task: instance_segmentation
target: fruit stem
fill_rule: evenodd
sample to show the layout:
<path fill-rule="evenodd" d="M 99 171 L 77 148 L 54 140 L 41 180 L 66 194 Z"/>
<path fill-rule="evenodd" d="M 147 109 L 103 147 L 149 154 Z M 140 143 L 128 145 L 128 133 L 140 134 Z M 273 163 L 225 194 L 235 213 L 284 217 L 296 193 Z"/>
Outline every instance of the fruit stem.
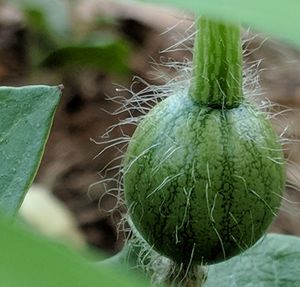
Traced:
<path fill-rule="evenodd" d="M 242 82 L 242 53 L 240 33 L 240 27 L 238 26 L 208 19 L 202 16 L 197 19 L 197 30 L 194 47 L 193 69 L 193 76 L 189 91 L 190 96 L 198 103 L 216 108 L 232 108 L 237 106 L 243 101 Z"/>
<path fill-rule="evenodd" d="M 198 265 L 186 266 L 181 264 L 179 265 L 174 262 L 171 266 L 170 273 L 167 275 L 165 285 L 171 287 L 201 287 L 205 283 L 207 275 L 207 270 L 202 266 Z"/>

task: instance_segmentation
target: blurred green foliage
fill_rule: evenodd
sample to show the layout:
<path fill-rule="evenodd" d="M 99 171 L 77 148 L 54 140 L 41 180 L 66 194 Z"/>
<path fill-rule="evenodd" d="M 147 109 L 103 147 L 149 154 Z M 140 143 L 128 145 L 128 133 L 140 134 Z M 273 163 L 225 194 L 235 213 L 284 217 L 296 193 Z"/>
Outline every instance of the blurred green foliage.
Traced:
<path fill-rule="evenodd" d="M 72 22 L 71 9 L 74 1 L 63 1 L 55 0 L 51 1 L 35 0 L 13 0 L 12 2 L 21 9 L 25 15 L 27 24 L 30 30 L 30 57 L 32 66 L 38 68 L 64 68 L 69 66 L 94 67 L 109 73 L 113 73 L 121 75 L 128 73 L 128 59 L 130 52 L 129 44 L 126 40 L 119 38 L 110 31 L 103 31 L 103 33 L 91 34 L 88 33 L 80 37 L 76 36 L 77 25 Z M 116 25 L 115 19 L 107 19 L 101 19 L 112 26 Z"/>
<path fill-rule="evenodd" d="M 127 64 L 126 61 L 129 50 L 127 46 L 121 41 L 117 41 L 113 40 L 115 41 L 101 43 L 93 45 L 89 45 L 79 44 L 72 46 L 68 46 L 61 48 L 55 50 L 48 55 L 46 59 L 42 61 L 42 66 L 50 68 L 60 67 L 75 66 L 89 66 L 98 68 L 105 67 L 106 72 L 112 73 L 125 74 L 128 72 Z"/>
<path fill-rule="evenodd" d="M 24 12 L 30 16 L 32 21 L 30 24 L 36 24 L 40 31 L 49 32 L 58 39 L 66 36 L 72 31 L 71 22 L 70 7 L 73 1 L 67 1 L 53 0 L 49 1 L 37 0 L 10 0 L 10 3 L 12 3 L 18 7 Z"/>
<path fill-rule="evenodd" d="M 22 286 L 35 287 L 93 287 L 97 286 L 114 287 L 144 287 L 149 286 L 142 278 L 142 276 L 138 277 L 133 273 L 129 272 L 117 265 L 98 268 L 91 263 L 84 259 L 79 255 L 63 246 L 53 242 L 48 241 L 19 227 L 13 226 L 1 219 L 0 224 L 1 235 L 0 238 L 0 270 L 1 286 L 10 287 L 18 287 Z"/>

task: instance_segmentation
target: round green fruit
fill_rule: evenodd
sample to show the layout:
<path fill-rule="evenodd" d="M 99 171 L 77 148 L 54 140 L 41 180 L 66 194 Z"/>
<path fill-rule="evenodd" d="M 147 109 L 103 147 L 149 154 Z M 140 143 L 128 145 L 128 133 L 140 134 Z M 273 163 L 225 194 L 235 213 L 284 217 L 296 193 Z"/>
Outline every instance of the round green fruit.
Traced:
<path fill-rule="evenodd" d="M 169 97 L 160 103 L 143 119 L 133 135 L 124 160 L 124 183 L 125 197 L 132 223 L 147 242 L 158 252 L 176 262 L 189 263 L 213 263 L 229 258 L 252 246 L 265 232 L 279 208 L 285 179 L 283 154 L 276 135 L 264 114 L 246 102 L 237 107 L 229 109 L 216 109 L 200 105 L 192 100 L 187 94 L 177 94 Z"/>

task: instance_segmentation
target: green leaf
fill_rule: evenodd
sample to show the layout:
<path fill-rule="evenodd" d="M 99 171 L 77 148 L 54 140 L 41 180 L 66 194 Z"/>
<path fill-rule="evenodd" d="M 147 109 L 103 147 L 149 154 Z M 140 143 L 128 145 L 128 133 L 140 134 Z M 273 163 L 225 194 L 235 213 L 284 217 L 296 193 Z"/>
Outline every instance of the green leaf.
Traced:
<path fill-rule="evenodd" d="M 207 281 L 204 285 L 204 287 L 226 287 L 230 286 L 241 287 L 295 287 L 300 286 L 300 238 L 291 236 L 270 234 L 265 237 L 261 241 L 241 255 L 233 258 L 225 262 L 210 266 Z"/>
<path fill-rule="evenodd" d="M 253 0 L 249 1 L 233 0 L 200 0 L 202 1 L 188 0 L 184 1 L 180 0 L 139 0 L 143 2 L 151 2 L 170 5 L 181 9 L 185 9 L 194 13 L 199 14 L 216 17 L 230 21 L 240 22 L 260 31 L 268 33 L 279 39 L 281 39 L 300 46 L 300 31 L 299 27 L 300 11 L 300 0 L 290 0 L 286 2 L 281 0 Z"/>
<path fill-rule="evenodd" d="M 20 88 L 0 87 L 0 180 L 0 208 L 7 216 L 11 216 L 15 214 L 19 208 L 28 189 L 34 177 L 40 162 L 52 123 L 54 113 L 60 99 L 61 91 L 61 87 L 37 86 L 29 86 Z"/>
<path fill-rule="evenodd" d="M 119 41 L 111 41 L 93 45 L 77 45 L 60 48 L 53 52 L 43 61 L 42 66 L 49 68 L 59 68 L 67 66 L 90 66 L 103 69 L 108 72 L 113 72 L 121 74 L 125 74 L 128 70 L 128 64 L 127 66 L 129 51 L 128 47 L 125 42 Z"/>
<path fill-rule="evenodd" d="M 271 234 L 268 234 L 254 246 L 246 251 L 242 254 L 222 263 L 208 266 L 208 278 L 203 287 L 258 287 L 296 287 L 300 286 L 300 274 L 299 270 L 300 262 L 300 238 L 292 236 Z M 121 252 L 114 256 L 99 263 L 99 266 L 112 266 L 118 264 L 122 264 L 125 268 L 142 272 L 139 263 L 138 257 L 141 251 L 139 247 L 130 241 Z M 151 255 L 146 249 L 143 255 Z M 143 258 L 147 260 L 151 258 Z"/>
<path fill-rule="evenodd" d="M 126 271 L 122 270 L 119 266 L 108 267 L 102 266 L 97 268 L 75 253 L 60 245 L 52 243 L 29 233 L 6 224 L 0 221 L 0 228 L 1 232 L 0 241 L 0 270 L 1 286 L 18 287 L 22 286 L 39 287 L 94 287 L 98 286 L 113 287 L 143 287 L 148 286 L 143 280 Z"/>

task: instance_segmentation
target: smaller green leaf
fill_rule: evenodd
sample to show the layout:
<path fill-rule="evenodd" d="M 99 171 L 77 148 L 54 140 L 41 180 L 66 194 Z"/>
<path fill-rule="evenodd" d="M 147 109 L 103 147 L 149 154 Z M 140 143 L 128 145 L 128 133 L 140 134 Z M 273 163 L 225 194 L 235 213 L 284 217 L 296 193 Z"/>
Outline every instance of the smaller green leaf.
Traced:
<path fill-rule="evenodd" d="M 140 278 L 136 277 L 135 274 L 122 270 L 121 266 L 106 266 L 97 267 L 87 261 L 77 254 L 60 245 L 53 243 L 17 228 L 9 225 L 0 220 L 0 228 L 1 232 L 0 241 L 0 270 L 1 286 L 10 287 L 30 286 L 31 287 L 94 287 L 98 286 L 109 287 L 143 287 L 150 286 Z"/>
<path fill-rule="evenodd" d="M 0 87 L 0 185 L 0 210 L 8 216 L 12 216 L 17 212 L 34 177 L 40 162 L 53 120 L 54 113 L 59 101 L 61 94 L 61 88 L 58 86 L 53 87 L 45 86 L 29 86 L 20 88 L 4 87 Z"/>
<path fill-rule="evenodd" d="M 42 63 L 42 67 L 53 68 L 59 68 L 67 66 L 90 66 L 102 69 L 108 72 L 113 72 L 123 74 L 128 71 L 128 61 L 129 51 L 128 47 L 126 43 L 122 41 L 105 41 L 102 43 L 90 45 L 74 45 L 65 47 L 58 49 L 50 54 Z"/>
<path fill-rule="evenodd" d="M 253 247 L 249 249 L 244 253 L 229 260 L 209 267 L 208 279 L 204 286 L 205 287 L 226 287 L 230 286 L 241 287 L 296 287 L 300 286 L 300 238 L 292 236 L 269 234 Z"/>

